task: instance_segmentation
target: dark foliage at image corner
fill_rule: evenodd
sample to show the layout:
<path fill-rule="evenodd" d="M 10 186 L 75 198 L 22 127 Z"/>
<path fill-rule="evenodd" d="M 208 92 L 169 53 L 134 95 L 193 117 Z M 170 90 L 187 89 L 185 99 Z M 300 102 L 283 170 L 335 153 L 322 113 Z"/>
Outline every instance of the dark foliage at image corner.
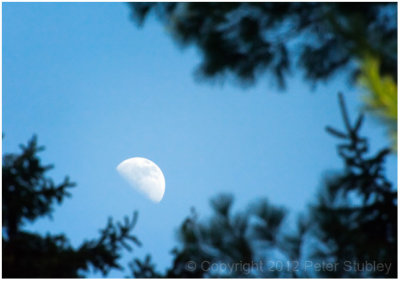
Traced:
<path fill-rule="evenodd" d="M 17 154 L 4 154 L 2 171 L 3 179 L 2 185 L 3 257 L 2 265 L 4 278 L 64 278 L 85 277 L 83 273 L 92 270 L 99 271 L 105 276 L 113 267 L 120 270 L 121 266 L 118 261 L 124 248 L 131 250 L 133 245 L 140 245 L 139 239 L 131 233 L 137 220 L 137 212 L 132 218 L 126 217 L 122 223 L 116 223 L 110 218 L 105 228 L 101 230 L 98 238 L 85 241 L 77 248 L 72 247 L 64 234 L 49 234 L 43 235 L 24 230 L 24 226 L 43 216 L 50 216 L 55 203 L 61 204 L 63 199 L 70 195 L 69 191 L 75 185 L 69 181 L 68 176 L 61 184 L 55 184 L 52 179 L 46 177 L 46 173 L 52 166 L 42 164 L 37 154 L 45 148 L 37 146 L 37 140 L 34 136 L 26 146 L 21 145 L 21 152 Z"/>
<path fill-rule="evenodd" d="M 327 260 L 334 260 L 340 264 L 339 268 L 345 268 L 342 263 L 347 260 L 361 263 L 365 261 L 381 263 L 391 262 L 391 270 L 387 275 L 379 272 L 367 272 L 365 276 L 356 272 L 336 271 L 328 277 L 397 277 L 397 190 L 385 175 L 385 160 L 390 152 L 390 148 L 383 148 L 370 156 L 367 138 L 360 136 L 360 130 L 364 118 L 361 114 L 352 126 L 342 97 L 340 94 L 339 99 L 345 128 L 344 132 L 327 126 L 327 131 L 342 142 L 336 148 L 344 163 L 345 168 L 340 174 L 327 178 L 324 189 L 319 193 L 318 200 L 311 208 L 311 218 L 316 225 L 315 234 L 320 240 L 330 242 L 315 249 L 314 257 Z"/>
<path fill-rule="evenodd" d="M 154 14 L 169 30 L 176 42 L 183 46 L 195 45 L 202 53 L 202 60 L 197 70 L 201 78 L 216 78 L 233 77 L 246 84 L 254 82 L 270 72 L 282 88 L 285 84 L 285 78 L 292 73 L 293 69 L 299 67 L 308 81 L 315 82 L 328 79 L 341 70 L 350 70 L 354 78 L 358 70 L 354 66 L 355 60 L 362 59 L 365 54 L 373 55 L 382 59 L 382 71 L 397 80 L 397 3 L 287 3 L 238 2 L 234 3 L 179 3 L 130 3 L 134 21 L 139 25 L 143 25 L 150 14 Z"/>

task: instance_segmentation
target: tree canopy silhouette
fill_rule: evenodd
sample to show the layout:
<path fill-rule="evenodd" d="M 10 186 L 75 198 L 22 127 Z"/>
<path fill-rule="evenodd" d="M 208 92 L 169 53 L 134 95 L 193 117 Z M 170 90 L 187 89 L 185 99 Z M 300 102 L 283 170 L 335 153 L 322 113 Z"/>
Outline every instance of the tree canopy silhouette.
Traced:
<path fill-rule="evenodd" d="M 337 150 L 345 165 L 343 172 L 327 178 L 324 187 L 319 194 L 317 203 L 312 208 L 311 214 L 315 227 L 315 235 L 321 243 L 314 252 L 314 256 L 326 260 L 333 260 L 342 265 L 338 268 L 345 268 L 344 262 L 360 263 L 365 262 L 391 263 L 390 271 L 385 274 L 376 271 L 370 272 L 336 271 L 328 277 L 397 277 L 397 190 L 386 177 L 384 164 L 385 158 L 390 152 L 390 148 L 384 148 L 373 155 L 368 155 L 368 142 L 366 138 L 358 135 L 363 121 L 363 115 L 360 115 L 354 125 L 351 124 L 342 96 L 339 96 L 341 109 L 345 127 L 344 132 L 328 127 L 327 131 L 342 141 Z"/>
<path fill-rule="evenodd" d="M 64 278 L 85 277 L 84 273 L 91 269 L 98 270 L 105 276 L 111 269 L 122 269 L 119 260 L 123 249 L 131 250 L 133 245 L 140 245 L 140 241 L 131 233 L 137 220 L 137 212 L 131 218 L 125 217 L 123 223 L 115 222 L 110 218 L 105 228 L 101 230 L 98 238 L 82 242 L 80 246 L 75 248 L 70 245 L 66 236 L 62 234 L 53 235 L 49 234 L 42 235 L 24 230 L 23 226 L 43 216 L 50 216 L 53 210 L 54 203 L 61 204 L 65 197 L 70 195 L 69 191 L 75 184 L 70 182 L 67 176 L 61 184 L 55 184 L 51 178 L 46 177 L 46 172 L 51 169 L 53 165 L 43 165 L 36 154 L 45 148 L 37 146 L 37 140 L 34 136 L 26 146 L 21 145 L 22 152 L 18 154 L 4 154 L 3 159 L 2 203 L 3 235 L 2 241 L 3 257 L 3 277 L 10 278 Z"/>
<path fill-rule="evenodd" d="M 183 46 L 194 45 L 200 50 L 203 58 L 197 72 L 203 77 L 210 78 L 232 76 L 243 82 L 253 82 L 265 72 L 273 74 L 280 86 L 284 86 L 286 77 L 295 64 L 304 70 L 305 77 L 311 81 L 326 80 L 338 71 L 348 69 L 355 75 L 359 69 L 356 63 L 368 53 L 380 59 L 383 73 L 388 74 L 397 82 L 397 3 L 272 3 L 182 3 L 131 3 L 134 18 L 139 25 L 143 24 L 149 14 L 154 13 L 171 34 L 174 39 Z"/>

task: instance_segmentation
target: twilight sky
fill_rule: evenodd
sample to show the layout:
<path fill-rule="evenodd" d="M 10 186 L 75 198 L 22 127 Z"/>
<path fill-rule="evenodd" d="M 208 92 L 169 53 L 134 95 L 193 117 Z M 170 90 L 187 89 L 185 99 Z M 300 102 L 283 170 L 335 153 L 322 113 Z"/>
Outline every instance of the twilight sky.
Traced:
<path fill-rule="evenodd" d="M 266 197 L 275 204 L 285 206 L 294 213 L 303 210 L 313 199 L 325 172 L 341 168 L 342 164 L 336 153 L 337 141 L 323 130 L 326 125 L 342 128 L 336 93 L 343 90 L 353 121 L 360 107 L 360 89 L 350 87 L 345 77 L 340 75 L 313 90 L 301 78 L 301 74 L 295 71 L 285 91 L 279 91 L 267 77 L 255 87 L 243 89 L 232 83 L 221 85 L 195 81 L 193 73 L 200 57 L 195 49 L 182 50 L 176 46 L 162 26 L 155 20 L 150 20 L 143 29 L 138 29 L 131 20 L 129 7 L 123 3 L 3 3 L 3 134 L 3 152 L 17 152 L 19 143 L 26 143 L 34 133 L 38 135 L 39 143 L 47 147 L 41 155 L 44 164 L 54 163 L 56 168 L 48 174 L 59 182 L 67 174 L 78 185 L 63 205 L 55 208 L 53 219 L 43 218 L 27 228 L 43 233 L 66 233 L 73 245 L 78 245 L 80 241 L 98 236 L 98 230 L 104 227 L 109 216 L 119 219 L 135 210 L 139 210 L 139 220 L 134 232 L 143 243 L 143 247 L 125 255 L 124 261 L 150 253 L 161 271 L 171 263 L 170 251 L 176 244 L 175 230 L 194 206 L 202 218 L 210 213 L 209 199 L 222 191 L 234 194 L 237 209 L 242 209 L 254 199 Z M 165 195 L 160 204 L 154 204 L 132 189 L 117 173 L 116 167 L 122 160 L 135 156 L 145 157 L 155 162 L 164 172 L 166 183 Z M 372 140 L 372 151 L 388 143 L 383 127 L 368 117 L 362 132 Z M 396 156 L 390 156 L 388 168 L 389 178 L 396 180 Z M 108 277 L 124 277 L 118 272 L 112 272 Z"/>

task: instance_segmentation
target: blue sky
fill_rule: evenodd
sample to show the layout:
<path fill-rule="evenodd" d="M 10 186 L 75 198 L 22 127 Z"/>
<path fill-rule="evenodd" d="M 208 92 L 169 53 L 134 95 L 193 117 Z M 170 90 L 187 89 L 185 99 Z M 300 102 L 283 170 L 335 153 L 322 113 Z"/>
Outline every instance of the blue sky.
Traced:
<path fill-rule="evenodd" d="M 38 135 L 39 143 L 46 146 L 46 151 L 40 154 L 44 163 L 54 163 L 56 168 L 48 174 L 59 181 L 68 174 L 77 184 L 72 197 L 55 210 L 52 221 L 44 217 L 28 228 L 43 233 L 66 233 L 73 245 L 78 245 L 80 241 L 98 236 L 98 230 L 105 225 L 109 216 L 119 219 L 135 210 L 139 210 L 139 220 L 135 232 L 144 246 L 124 256 L 124 262 L 150 252 L 159 269 L 163 270 L 171 261 L 170 251 L 176 244 L 175 230 L 194 206 L 202 218 L 210 213 L 209 198 L 224 191 L 234 194 L 237 208 L 244 208 L 250 201 L 263 197 L 294 212 L 301 211 L 312 200 L 325 172 L 341 168 L 342 164 L 336 153 L 336 140 L 323 131 L 326 124 L 342 128 L 336 93 L 343 90 L 353 121 L 360 106 L 360 89 L 350 87 L 345 77 L 339 76 L 312 91 L 297 71 L 289 80 L 287 90 L 281 93 L 267 78 L 248 90 L 233 84 L 217 85 L 196 82 L 193 73 L 200 57 L 195 49 L 182 50 L 175 45 L 165 29 L 155 20 L 150 20 L 143 29 L 138 29 L 131 20 L 129 7 L 122 3 L 3 3 L 3 133 L 3 152 L 18 152 L 18 144 L 25 143 L 34 134 Z M 161 204 L 154 204 L 128 186 L 114 169 L 122 160 L 135 156 L 145 157 L 155 162 L 163 171 L 166 181 L 166 192 Z M 362 133 L 371 137 L 373 150 L 387 144 L 384 128 L 368 117 Z M 388 165 L 388 175 L 396 181 L 396 157 L 391 155 Z M 126 275 L 113 271 L 110 277 L 121 277 Z"/>

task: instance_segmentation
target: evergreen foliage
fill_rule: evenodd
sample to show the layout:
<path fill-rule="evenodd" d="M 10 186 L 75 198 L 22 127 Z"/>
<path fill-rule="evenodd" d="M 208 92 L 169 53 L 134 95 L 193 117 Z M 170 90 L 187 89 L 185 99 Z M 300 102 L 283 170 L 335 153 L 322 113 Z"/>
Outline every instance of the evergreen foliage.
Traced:
<path fill-rule="evenodd" d="M 135 212 L 132 218 L 125 217 L 123 223 L 116 223 L 110 218 L 105 228 L 100 231 L 100 237 L 82 242 L 80 246 L 76 248 L 72 247 L 64 234 L 53 235 L 49 233 L 45 235 L 30 232 L 24 229 L 25 224 L 32 223 L 42 216 L 51 216 L 55 202 L 61 204 L 65 198 L 70 195 L 69 191 L 75 184 L 69 181 L 68 176 L 61 184 L 56 184 L 45 174 L 54 166 L 42 164 L 37 154 L 45 148 L 38 146 L 36 137 L 32 137 L 27 146 L 20 145 L 22 152 L 18 154 L 7 154 L 3 155 L 2 180 L 2 201 L 3 237 L 2 241 L 3 257 L 3 278 L 65 278 L 84 277 L 86 272 L 92 269 L 106 275 L 112 269 L 122 269 L 118 261 L 121 256 L 123 249 L 132 250 L 132 245 L 140 245 L 139 239 L 131 233 L 137 221 L 137 213 Z"/>

